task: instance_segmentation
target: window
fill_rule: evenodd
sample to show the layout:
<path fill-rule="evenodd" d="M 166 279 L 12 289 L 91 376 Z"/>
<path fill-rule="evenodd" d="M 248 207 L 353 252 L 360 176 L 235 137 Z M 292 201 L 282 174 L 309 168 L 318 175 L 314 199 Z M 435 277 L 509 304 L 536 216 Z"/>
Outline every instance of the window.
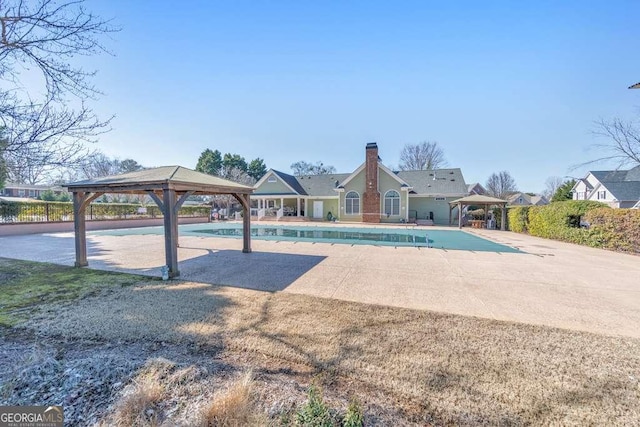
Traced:
<path fill-rule="evenodd" d="M 606 191 L 598 191 L 597 195 L 597 199 L 599 200 L 603 200 L 606 199 Z"/>
<path fill-rule="evenodd" d="M 272 183 L 277 182 L 277 178 L 273 175 L 271 175 L 268 179 L 267 181 L 270 183 Z"/>
<path fill-rule="evenodd" d="M 18 192 L 18 196 L 20 197 L 24 197 L 25 195 L 25 190 L 23 189 L 19 189 Z"/>
<path fill-rule="evenodd" d="M 29 192 L 29 197 L 36 197 L 36 190 L 30 189 Z"/>
<path fill-rule="evenodd" d="M 360 197 L 358 193 L 354 191 L 351 191 L 346 194 L 345 199 L 345 213 L 348 215 L 356 215 L 360 213 Z"/>
<path fill-rule="evenodd" d="M 518 200 L 519 205 L 520 204 L 523 204 L 523 199 L 521 196 Z"/>
<path fill-rule="evenodd" d="M 444 197 L 435 197 L 434 200 L 437 201 L 444 201 L 447 199 Z"/>
<path fill-rule="evenodd" d="M 398 192 L 394 190 L 389 190 L 384 197 L 384 212 L 387 216 L 394 215 L 400 215 L 400 196 Z"/>

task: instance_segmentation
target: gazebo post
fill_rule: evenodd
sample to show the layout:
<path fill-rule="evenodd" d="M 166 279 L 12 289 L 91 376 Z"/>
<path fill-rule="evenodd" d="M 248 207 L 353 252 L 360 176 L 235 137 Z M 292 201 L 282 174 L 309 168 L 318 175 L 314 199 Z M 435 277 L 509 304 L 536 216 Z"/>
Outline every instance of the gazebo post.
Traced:
<path fill-rule="evenodd" d="M 506 229 L 506 204 L 502 206 L 501 219 L 501 231 L 505 231 Z"/>
<path fill-rule="evenodd" d="M 448 225 L 451 226 L 452 224 L 452 212 L 453 208 L 451 204 L 449 204 L 449 220 Z"/>
<path fill-rule="evenodd" d="M 84 267 L 88 265 L 87 257 L 86 236 L 86 217 L 85 219 L 86 206 L 98 197 L 104 193 L 89 193 L 78 191 L 73 193 L 73 210 L 74 216 L 75 246 L 76 260 L 74 264 L 77 267 Z"/>
<path fill-rule="evenodd" d="M 75 252 L 76 256 L 75 267 L 84 267 L 88 265 L 87 257 L 86 238 L 86 231 L 85 210 L 83 206 L 84 192 L 73 192 L 73 206 L 74 218 L 75 240 Z"/>
<path fill-rule="evenodd" d="M 233 195 L 241 204 L 243 208 L 243 253 L 252 253 L 251 247 L 250 212 L 250 195 L 248 194 L 234 193 Z"/>
<path fill-rule="evenodd" d="M 459 202 L 458 205 L 458 228 L 461 229 L 462 227 L 462 203 Z"/>
<path fill-rule="evenodd" d="M 179 276 L 177 250 L 177 222 L 175 206 L 176 206 L 176 194 L 174 189 L 163 189 L 163 210 L 164 222 L 165 248 L 166 264 L 169 269 L 169 277 L 171 278 Z"/>

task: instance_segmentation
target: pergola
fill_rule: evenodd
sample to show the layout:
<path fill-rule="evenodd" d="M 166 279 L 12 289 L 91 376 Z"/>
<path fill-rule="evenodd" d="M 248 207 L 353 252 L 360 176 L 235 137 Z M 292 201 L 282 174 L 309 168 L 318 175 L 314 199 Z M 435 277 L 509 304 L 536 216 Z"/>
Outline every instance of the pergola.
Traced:
<path fill-rule="evenodd" d="M 489 206 L 495 205 L 502 206 L 501 230 L 505 231 L 506 215 L 506 206 L 508 201 L 502 199 L 481 195 L 471 195 L 449 202 L 450 207 L 449 214 L 449 223 L 451 226 L 452 218 L 452 211 L 456 206 L 458 209 L 458 227 L 462 228 L 462 210 L 464 206 L 484 206 L 485 210 L 485 216 Z"/>
<path fill-rule="evenodd" d="M 164 227 L 166 262 L 169 269 L 169 277 L 179 277 L 177 250 L 178 244 L 178 211 L 189 196 L 223 194 L 232 195 L 243 206 L 243 253 L 251 253 L 250 228 L 250 198 L 253 188 L 227 180 L 191 170 L 180 166 L 164 166 L 117 175 L 75 182 L 65 185 L 73 195 L 76 261 L 74 266 L 79 267 L 87 266 L 86 232 L 85 215 L 86 207 L 94 200 L 104 194 L 108 193 L 149 195 L 159 207 L 164 216 Z"/>

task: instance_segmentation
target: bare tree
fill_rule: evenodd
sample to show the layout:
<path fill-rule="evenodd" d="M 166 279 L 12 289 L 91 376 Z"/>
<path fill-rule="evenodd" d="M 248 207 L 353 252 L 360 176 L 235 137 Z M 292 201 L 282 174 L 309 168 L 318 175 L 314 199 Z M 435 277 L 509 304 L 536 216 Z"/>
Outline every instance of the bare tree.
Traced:
<path fill-rule="evenodd" d="M 575 165 L 571 169 L 575 169 L 582 166 L 608 161 L 617 163 L 617 167 L 621 168 L 628 165 L 640 165 L 640 128 L 636 122 L 626 121 L 619 118 L 615 118 L 609 121 L 602 119 L 595 122 L 596 128 L 593 133 L 597 136 L 606 139 L 606 142 L 595 144 L 592 146 L 603 151 L 604 155 L 596 159 Z"/>
<path fill-rule="evenodd" d="M 491 174 L 486 183 L 487 194 L 491 196 L 503 199 L 516 192 L 517 192 L 517 187 L 514 178 L 506 171 L 502 171 L 500 172 Z"/>
<path fill-rule="evenodd" d="M 548 200 L 550 200 L 559 188 L 566 183 L 564 179 L 558 176 L 549 176 L 545 182 L 545 188 L 543 192 L 543 196 Z"/>
<path fill-rule="evenodd" d="M 110 118 L 104 121 L 99 120 L 85 102 L 97 97 L 100 93 L 91 83 L 91 77 L 96 73 L 71 65 L 75 57 L 95 55 L 107 51 L 99 41 L 103 36 L 115 30 L 105 21 L 85 11 L 84 0 L 71 0 L 60 2 L 52 0 L 36 0 L 29 2 L 21 0 L 2 0 L 0 4 L 0 84 L 0 127 L 4 128 L 7 144 L 4 154 L 11 178 L 34 180 L 45 174 L 47 168 L 77 163 L 89 153 L 85 143 L 95 141 L 98 135 L 108 130 Z M 29 91 L 20 79 L 23 74 L 34 78 L 38 73 L 44 83 L 42 89 L 31 86 Z"/>
<path fill-rule="evenodd" d="M 295 176 L 316 175 L 323 175 L 332 174 L 336 172 L 335 167 L 330 165 L 325 165 L 321 162 L 317 162 L 314 164 L 304 161 L 299 161 L 290 165 L 290 167 L 293 171 Z"/>
<path fill-rule="evenodd" d="M 424 141 L 424 142 L 417 144 L 406 144 L 403 148 L 400 155 L 400 163 L 399 168 L 402 170 L 428 170 L 440 168 L 446 166 L 446 162 L 443 149 L 435 142 Z"/>

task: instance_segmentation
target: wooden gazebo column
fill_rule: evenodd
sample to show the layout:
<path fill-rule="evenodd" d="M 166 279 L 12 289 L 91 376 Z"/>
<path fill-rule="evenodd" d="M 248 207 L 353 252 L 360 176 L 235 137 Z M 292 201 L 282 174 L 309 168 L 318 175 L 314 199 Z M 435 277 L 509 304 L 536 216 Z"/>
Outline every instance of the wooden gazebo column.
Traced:
<path fill-rule="evenodd" d="M 76 256 L 75 267 L 84 267 L 88 265 L 87 257 L 86 234 L 86 220 L 85 216 L 86 212 L 86 207 L 94 200 L 105 193 L 98 192 L 94 193 L 78 191 L 73 193 L 73 206 L 74 220 L 75 242 L 75 248 Z"/>
<path fill-rule="evenodd" d="M 168 274 L 170 278 L 178 277 L 180 274 L 178 266 L 178 256 L 177 252 L 178 248 L 178 212 L 180 208 L 189 196 L 193 194 L 193 191 L 186 192 L 178 198 L 175 190 L 170 188 L 164 188 L 162 195 L 162 200 L 154 191 L 148 191 L 149 196 L 153 199 L 160 209 L 163 214 L 164 224 L 165 252 L 166 264 L 169 270 Z"/>
<path fill-rule="evenodd" d="M 250 210 L 250 195 L 248 194 L 235 193 L 231 195 L 233 195 L 243 207 L 243 253 L 251 253 L 251 241 L 250 218 L 251 215 Z"/>

